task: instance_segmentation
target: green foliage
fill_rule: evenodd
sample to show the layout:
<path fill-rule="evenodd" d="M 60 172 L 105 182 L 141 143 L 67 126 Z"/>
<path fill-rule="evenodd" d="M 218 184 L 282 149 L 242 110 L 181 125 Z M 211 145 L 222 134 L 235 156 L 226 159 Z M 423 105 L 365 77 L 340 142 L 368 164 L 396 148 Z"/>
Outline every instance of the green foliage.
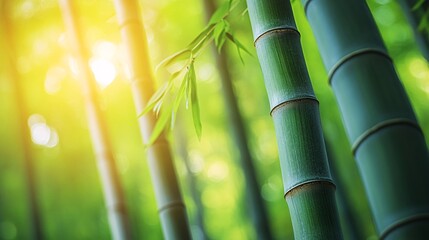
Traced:
<path fill-rule="evenodd" d="M 229 0 L 219 7 L 211 17 L 209 22 L 205 28 L 196 36 L 186 48 L 164 59 L 156 68 L 156 72 L 161 68 L 165 68 L 169 71 L 172 72 L 168 82 L 164 83 L 151 98 L 143 111 L 139 114 L 139 118 L 152 110 L 158 117 L 157 122 L 148 143 L 150 146 L 167 127 L 170 119 L 170 127 L 173 128 L 179 106 L 185 95 L 186 109 L 191 102 L 192 113 L 195 131 L 200 140 L 202 128 L 198 99 L 195 66 L 195 60 L 213 41 L 219 52 L 220 52 L 227 39 L 234 44 L 242 62 L 243 62 L 241 51 L 251 54 L 233 35 L 230 28 L 230 24 L 227 19 L 237 7 L 239 0 Z M 241 12 L 244 14 L 246 10 Z"/>

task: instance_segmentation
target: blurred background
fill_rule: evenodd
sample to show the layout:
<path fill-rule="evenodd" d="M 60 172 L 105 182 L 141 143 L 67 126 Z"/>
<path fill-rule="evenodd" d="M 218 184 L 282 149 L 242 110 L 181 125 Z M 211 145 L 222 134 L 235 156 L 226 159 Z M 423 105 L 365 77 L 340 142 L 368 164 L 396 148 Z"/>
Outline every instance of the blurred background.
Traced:
<path fill-rule="evenodd" d="M 8 13 L 13 31 L 15 61 L 27 113 L 26 120 L 32 144 L 29 150 L 33 163 L 37 189 L 36 196 L 46 239 L 111 239 L 100 180 L 89 134 L 81 87 L 57 1 L 51 0 L 2 0 L 8 3 Z M 179 120 L 173 132 L 169 134 L 174 152 L 176 169 L 187 208 L 193 234 L 197 240 L 203 234 L 197 224 L 196 213 L 202 214 L 206 233 L 210 239 L 255 239 L 255 233 L 244 205 L 246 186 L 242 170 L 238 162 L 239 152 L 231 137 L 219 77 L 211 52 L 208 48 L 195 62 L 202 123 L 202 136 L 200 142 L 194 132 L 191 111 L 182 106 Z M 86 44 L 91 54 L 89 62 L 98 84 L 101 106 L 105 114 L 114 154 L 124 189 L 132 224 L 133 239 L 163 239 L 153 189 L 146 160 L 146 155 L 140 135 L 129 83 L 124 64 L 119 30 L 112 1 L 87 0 L 76 2 Z M 285 200 L 274 131 L 262 76 L 253 45 L 253 40 L 248 15 L 230 18 L 233 33 L 252 53 L 254 57 L 244 54 L 242 63 L 233 45 L 225 44 L 231 74 L 255 166 L 262 196 L 268 212 L 272 232 L 276 239 L 293 239 L 292 228 Z M 20 135 L 22 130 L 17 119 L 21 108 L 17 103 L 12 81 L 16 81 L 7 60 L 6 49 L 10 48 L 4 40 L 0 43 L 0 240 L 32 239 L 29 205 L 24 167 L 24 148 Z M 314 88 L 320 103 L 324 132 L 332 147 L 331 162 L 338 171 L 337 181 L 341 181 L 353 213 L 366 239 L 377 239 L 362 184 L 342 124 L 334 96 L 327 82 L 327 76 L 309 25 L 306 21 L 300 1 L 294 0 L 293 5 L 295 16 L 302 38 L 303 49 Z M 367 0 L 428 140 L 429 134 L 429 66 L 417 49 L 412 32 L 398 4 L 392 0 Z M 147 34 L 152 65 L 155 66 L 165 58 L 188 45 L 205 26 L 202 1 L 190 0 L 140 0 L 140 6 Z M 159 85 L 168 78 L 168 73 L 161 69 L 156 75 Z M 197 208 L 192 191 L 200 197 L 203 208 Z M 240 8 L 246 9 L 242 0 Z"/>

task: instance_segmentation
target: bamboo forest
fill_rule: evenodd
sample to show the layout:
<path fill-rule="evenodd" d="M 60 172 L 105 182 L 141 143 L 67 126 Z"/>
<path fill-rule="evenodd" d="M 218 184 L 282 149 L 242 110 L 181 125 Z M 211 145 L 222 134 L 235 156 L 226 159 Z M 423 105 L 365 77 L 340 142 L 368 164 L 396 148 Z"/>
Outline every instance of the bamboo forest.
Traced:
<path fill-rule="evenodd" d="M 429 0 L 419 0 L 84 0 L 0 0 L 0 240 L 118 240 L 157 239 L 180 240 L 272 240 L 276 239 L 319 240 L 429 240 Z"/>

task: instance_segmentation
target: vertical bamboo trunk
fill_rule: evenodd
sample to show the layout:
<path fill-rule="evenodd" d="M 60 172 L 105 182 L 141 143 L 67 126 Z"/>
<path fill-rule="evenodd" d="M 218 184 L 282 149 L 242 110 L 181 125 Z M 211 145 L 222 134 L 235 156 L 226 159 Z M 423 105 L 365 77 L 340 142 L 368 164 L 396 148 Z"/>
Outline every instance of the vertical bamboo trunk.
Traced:
<path fill-rule="evenodd" d="M 112 151 L 111 141 L 108 137 L 108 133 L 106 123 L 98 102 L 96 85 L 94 77 L 88 65 L 89 54 L 85 46 L 82 34 L 82 30 L 79 25 L 73 0 L 61 0 L 60 4 L 64 20 L 75 55 L 78 68 L 81 76 L 85 103 L 90 133 L 100 175 L 101 179 L 108 216 L 112 238 L 116 240 L 124 240 L 131 239 L 130 223 L 123 191 Z"/>
<path fill-rule="evenodd" d="M 339 211 L 339 215 L 343 218 L 342 225 L 345 233 L 346 239 L 353 240 L 360 240 L 365 239 L 362 229 L 362 225 L 354 211 L 349 195 L 348 195 L 344 184 L 339 173 L 337 162 L 332 152 L 331 145 L 325 138 L 325 140 L 327 155 L 330 165 L 331 174 L 336 185 L 336 198 L 338 203 Z"/>
<path fill-rule="evenodd" d="M 417 9 L 413 10 L 413 8 L 419 0 L 398 0 L 398 1 L 402 8 L 404 13 L 412 27 L 414 32 L 416 42 L 423 56 L 429 61 L 429 26 L 424 27 L 424 29 L 419 29 L 418 27 L 421 21 L 426 17 L 429 12 L 429 1 L 425 0 L 425 2 Z"/>
<path fill-rule="evenodd" d="M 325 65 L 329 72 L 329 79 L 337 99 L 346 129 L 365 186 L 380 239 L 424 239 L 429 237 L 429 157 L 424 137 L 403 87 L 399 79 L 369 10 L 364 0 L 319 0 L 315 1 L 303 0 L 307 16 L 315 34 Z"/>
<path fill-rule="evenodd" d="M 216 62 L 216 66 L 219 73 L 222 86 L 222 91 L 227 111 L 228 120 L 232 136 L 239 151 L 239 162 L 242 168 L 245 179 L 246 189 L 245 187 L 246 206 L 250 215 L 252 223 L 257 235 L 257 239 L 261 239 L 268 240 L 273 238 L 270 230 L 270 224 L 262 197 L 260 193 L 260 186 L 258 182 L 253 158 L 250 152 L 247 142 L 247 138 L 242 117 L 239 110 L 230 74 L 228 70 L 228 61 L 225 50 L 222 51 L 222 54 L 218 53 L 216 46 L 212 43 L 212 51 Z M 203 0 L 206 15 L 206 19 L 208 22 L 216 7 L 213 0 Z"/>
<path fill-rule="evenodd" d="M 276 131 L 280 161 L 285 191 L 285 197 L 290 210 L 295 239 L 342 239 L 335 199 L 335 186 L 330 175 L 321 127 L 318 102 L 312 89 L 302 52 L 300 41 L 300 35 L 296 28 L 291 8 L 290 2 L 281 0 L 268 0 L 264 1 L 252 0 L 247 0 L 248 8 L 254 36 L 256 48 L 263 74 L 271 108 L 271 113 Z"/>
<path fill-rule="evenodd" d="M 3 36 L 4 48 L 2 52 L 6 55 L 7 67 L 9 70 L 10 78 L 14 94 L 14 101 L 17 107 L 18 116 L 17 117 L 18 125 L 20 129 L 19 136 L 22 146 L 24 172 L 29 206 L 29 218 L 32 230 L 31 231 L 32 238 L 36 240 L 40 240 L 44 238 L 43 231 L 43 224 L 37 196 L 37 187 L 36 170 L 34 164 L 34 160 L 32 156 L 32 144 L 30 132 L 27 124 L 28 112 L 25 101 L 24 92 L 21 79 L 17 69 L 16 62 L 14 41 L 12 24 L 8 16 L 8 12 L 10 10 L 6 1 L 2 2 L 0 8 L 0 20 L 1 36 Z"/>
<path fill-rule="evenodd" d="M 148 160 L 152 181 L 154 185 L 155 193 L 164 236 L 167 239 L 190 239 L 191 237 L 187 219 L 185 206 L 183 202 L 175 170 L 172 156 L 169 144 L 164 134 L 161 134 L 155 142 L 147 148 L 148 154 Z M 141 113 L 154 92 L 154 80 L 151 69 L 150 64 L 147 46 L 147 41 L 144 30 L 143 24 L 141 23 L 138 5 L 135 0 L 115 0 L 117 16 L 124 45 L 127 56 L 127 63 L 129 67 L 130 77 L 132 84 L 132 90 L 137 113 Z M 148 142 L 156 121 L 155 115 L 151 113 L 139 118 L 139 123 L 142 137 L 144 142 Z"/>
<path fill-rule="evenodd" d="M 192 199 L 194 202 L 196 210 L 195 209 L 194 217 L 196 226 L 198 227 L 200 232 L 196 235 L 194 234 L 195 239 L 202 240 L 207 240 L 209 239 L 204 222 L 204 207 L 203 203 L 201 199 L 201 194 L 198 188 L 198 180 L 196 176 L 192 173 L 191 168 L 190 157 L 187 148 L 188 144 L 185 133 L 185 129 L 182 123 L 182 119 L 180 113 L 176 122 L 175 133 L 175 139 L 177 143 L 177 148 L 180 155 L 183 159 L 184 164 L 188 173 L 187 182 L 191 195 Z"/>

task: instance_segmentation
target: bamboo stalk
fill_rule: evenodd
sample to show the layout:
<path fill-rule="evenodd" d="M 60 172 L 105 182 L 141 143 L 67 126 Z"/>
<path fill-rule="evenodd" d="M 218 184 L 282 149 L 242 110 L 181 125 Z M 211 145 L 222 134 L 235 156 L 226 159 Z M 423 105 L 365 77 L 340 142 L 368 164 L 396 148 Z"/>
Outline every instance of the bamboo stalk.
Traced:
<path fill-rule="evenodd" d="M 177 151 L 182 158 L 186 169 L 188 174 L 187 180 L 187 184 L 196 208 L 194 215 L 194 222 L 200 231 L 198 237 L 195 234 L 195 239 L 204 240 L 210 240 L 204 222 L 204 206 L 201 197 L 201 193 L 198 189 L 198 179 L 195 175 L 191 170 L 191 165 L 190 158 L 187 147 L 188 143 L 186 136 L 185 129 L 182 121 L 183 119 L 179 113 L 178 119 L 176 122 L 176 126 L 174 130 L 175 142 L 177 142 L 176 147 Z"/>
<path fill-rule="evenodd" d="M 147 147 L 148 155 L 148 161 L 156 198 L 164 236 L 165 239 L 190 239 L 191 235 L 184 205 L 179 187 L 172 156 L 169 144 L 164 134 L 161 134 L 153 144 Z M 129 67 L 130 77 L 132 84 L 132 90 L 137 114 L 141 113 L 154 92 L 154 78 L 152 74 L 147 47 L 147 41 L 138 10 L 138 3 L 134 0 L 116 0 L 114 1 L 121 33 L 125 48 L 127 63 Z M 151 112 L 139 118 L 139 122 L 142 138 L 145 143 L 149 142 L 150 137 L 155 124 L 156 119 L 155 115 Z"/>
<path fill-rule="evenodd" d="M 98 101 L 96 85 L 93 74 L 88 65 L 89 54 L 85 46 L 82 34 L 82 30 L 76 18 L 76 11 L 73 0 L 60 0 L 60 6 L 62 11 L 63 17 L 75 55 L 77 64 L 81 75 L 85 104 L 87 115 L 90 133 L 101 180 L 108 216 L 112 238 L 116 240 L 122 240 L 131 239 L 130 223 L 123 191 L 112 151 L 111 142 L 109 138 L 106 123 Z"/>
<path fill-rule="evenodd" d="M 426 14 L 429 14 L 429 1 L 425 0 L 425 1 L 419 8 L 415 9 L 414 8 L 418 1 L 419 0 L 398 0 L 398 2 L 401 6 L 407 18 L 413 29 L 416 42 L 424 58 L 429 61 L 429 26 L 427 25 L 421 29 L 418 27 L 422 20 L 424 21 L 424 18 L 429 18 Z"/>
<path fill-rule="evenodd" d="M 215 59 L 217 69 L 219 73 L 222 86 L 222 91 L 227 111 L 227 115 L 232 137 L 239 151 L 239 163 L 242 168 L 245 179 L 246 188 L 245 189 L 245 203 L 258 239 L 263 239 L 268 240 L 273 238 L 270 229 L 270 224 L 265 205 L 260 193 L 260 186 L 257 179 L 257 174 L 254 165 L 254 160 L 250 152 L 247 142 L 247 135 L 244 127 L 245 125 L 241 116 L 234 90 L 231 77 L 228 68 L 228 59 L 224 47 L 221 54 L 217 51 L 216 45 L 212 44 L 212 53 Z M 207 22 L 209 21 L 216 8 L 215 4 L 213 0 L 204 0 L 203 3 Z"/>
<path fill-rule="evenodd" d="M 336 197 L 338 204 L 339 210 L 339 214 L 344 220 L 342 225 L 347 239 L 354 240 L 360 240 L 365 239 L 364 232 L 363 234 L 361 221 L 358 218 L 352 205 L 351 200 L 347 192 L 346 187 L 343 180 L 340 175 L 337 162 L 339 159 L 335 158 L 334 154 L 333 154 L 330 142 L 325 138 L 325 142 L 328 159 L 330 164 L 330 168 L 333 179 L 336 185 Z"/>
<path fill-rule="evenodd" d="M 256 49 L 262 70 L 269 99 L 278 143 L 280 161 L 285 191 L 285 197 L 288 203 L 291 215 L 295 239 L 342 239 L 342 235 L 335 200 L 335 187 L 330 174 L 321 127 L 318 102 L 314 94 L 305 64 L 300 43 L 300 35 L 296 28 L 291 8 L 290 1 L 274 0 L 259 1 L 255 0 L 248 0 L 247 3 L 254 36 Z"/>
<path fill-rule="evenodd" d="M 37 193 L 38 191 L 36 170 L 32 153 L 32 146 L 31 135 L 27 123 L 28 115 L 28 111 L 24 94 L 24 90 L 22 84 L 22 80 L 16 66 L 15 45 L 12 23 L 9 17 L 8 11 L 10 11 L 7 1 L 2 1 L 0 8 L 0 20 L 1 36 L 3 36 L 4 46 L 3 52 L 6 56 L 7 65 L 7 69 L 9 69 L 10 78 L 14 94 L 14 101 L 17 107 L 17 118 L 19 129 L 19 138 L 22 145 L 22 149 L 25 180 L 29 207 L 29 217 L 31 224 L 31 233 L 32 239 L 39 240 L 44 238 L 42 217 L 40 211 Z"/>
<path fill-rule="evenodd" d="M 429 157 L 424 137 L 403 87 L 399 79 L 366 3 L 362 0 L 336 1 L 319 0 L 315 1 L 303 0 L 307 16 L 320 48 L 321 54 L 329 74 L 329 79 L 337 99 L 349 139 L 365 186 L 380 239 L 420 239 L 424 236 L 429 236 L 429 189 L 426 185 L 429 181 Z"/>

